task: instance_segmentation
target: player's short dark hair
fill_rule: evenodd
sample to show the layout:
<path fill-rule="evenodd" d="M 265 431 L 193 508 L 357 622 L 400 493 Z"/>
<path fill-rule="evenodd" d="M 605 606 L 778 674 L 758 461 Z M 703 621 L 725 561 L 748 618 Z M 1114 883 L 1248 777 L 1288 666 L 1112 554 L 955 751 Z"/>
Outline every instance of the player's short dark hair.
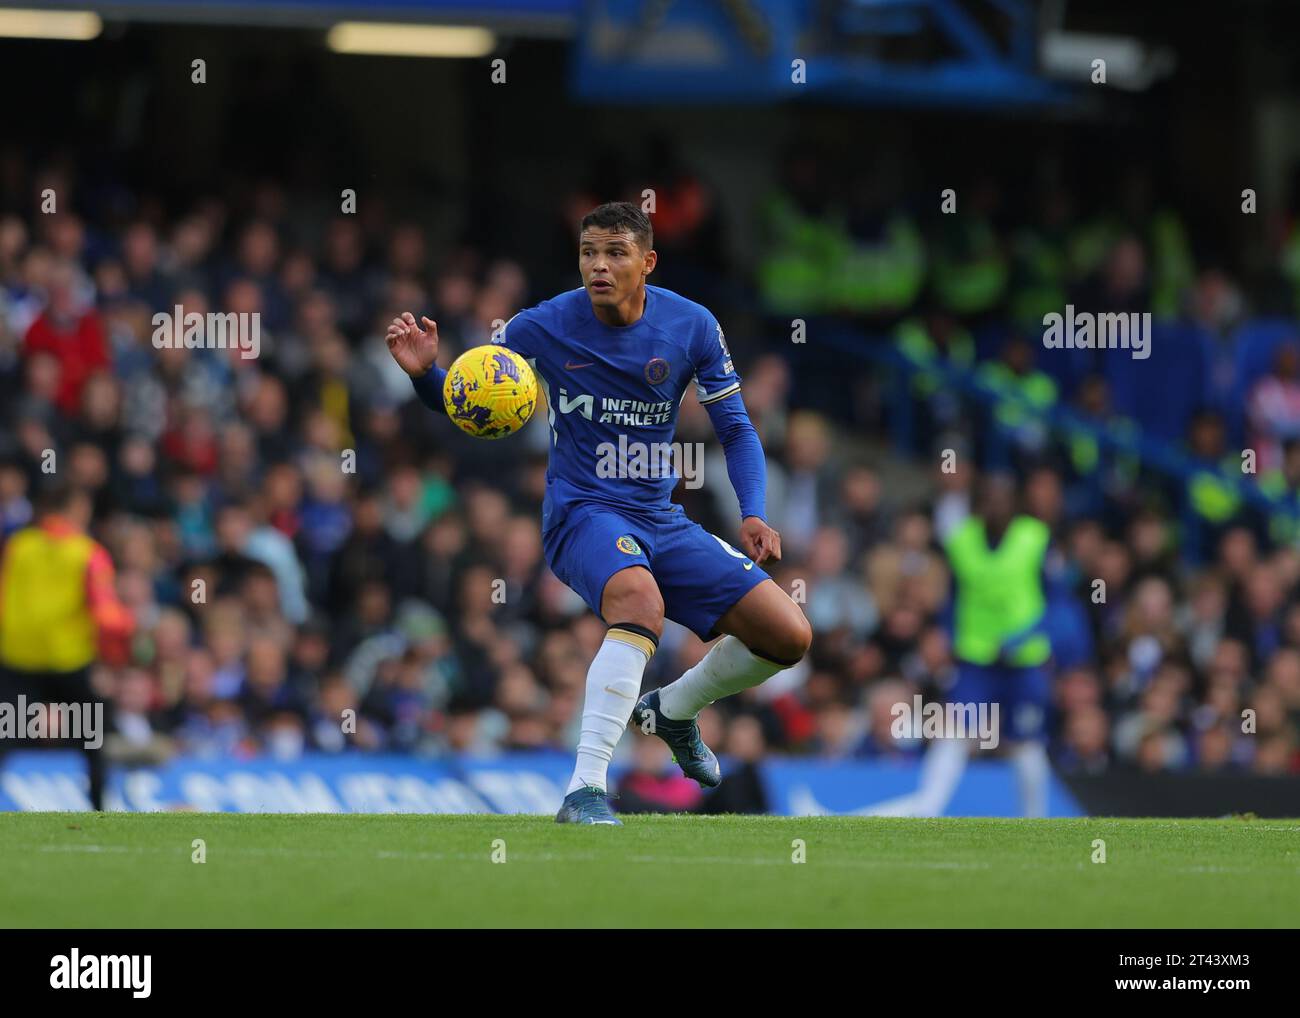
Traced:
<path fill-rule="evenodd" d="M 632 234 L 640 246 L 645 250 L 650 250 L 653 246 L 653 230 L 649 218 L 636 204 L 629 202 L 608 202 L 597 207 L 584 216 L 580 224 L 580 233 L 588 228 L 593 227 Z"/>
<path fill-rule="evenodd" d="M 50 476 L 42 480 L 35 493 L 33 500 L 34 514 L 37 518 L 67 512 L 76 500 L 84 493 L 67 480 Z"/>

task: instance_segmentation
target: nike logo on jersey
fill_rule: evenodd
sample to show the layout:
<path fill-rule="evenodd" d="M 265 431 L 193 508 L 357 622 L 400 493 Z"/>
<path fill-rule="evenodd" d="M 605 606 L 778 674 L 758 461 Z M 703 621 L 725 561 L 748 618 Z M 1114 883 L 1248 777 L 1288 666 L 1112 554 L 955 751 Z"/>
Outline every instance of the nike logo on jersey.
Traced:
<path fill-rule="evenodd" d="M 746 559 L 745 555 L 720 538 L 715 535 L 711 535 L 727 553 L 738 559 Z M 742 567 L 747 571 L 751 570 L 755 564 L 751 561 L 745 560 Z"/>
<path fill-rule="evenodd" d="M 636 697 L 628 695 L 607 685 L 605 691 L 614 695 L 628 699 L 636 699 Z"/>
<path fill-rule="evenodd" d="M 566 362 L 565 367 L 566 370 L 575 370 L 591 366 L 596 362 L 577 363 Z"/>

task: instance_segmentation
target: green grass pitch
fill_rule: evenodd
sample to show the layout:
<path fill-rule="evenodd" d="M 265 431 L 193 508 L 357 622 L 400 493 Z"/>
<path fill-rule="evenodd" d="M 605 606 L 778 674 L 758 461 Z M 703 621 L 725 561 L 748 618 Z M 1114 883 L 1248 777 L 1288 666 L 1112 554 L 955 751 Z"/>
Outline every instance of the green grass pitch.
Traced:
<path fill-rule="evenodd" d="M 1300 920 L 1300 821 L 1249 819 L 1201 820 L 1072 819 L 1068 820 L 628 817 L 624 828 L 561 826 L 544 817 L 400 815 L 18 814 L 0 816 L 0 925 L 11 927 L 417 927 L 423 926 L 770 927 L 1290 927 Z M 202 839 L 207 861 L 194 863 L 194 840 Z M 1093 862 L 1098 838 L 1105 843 L 1106 862 Z"/>

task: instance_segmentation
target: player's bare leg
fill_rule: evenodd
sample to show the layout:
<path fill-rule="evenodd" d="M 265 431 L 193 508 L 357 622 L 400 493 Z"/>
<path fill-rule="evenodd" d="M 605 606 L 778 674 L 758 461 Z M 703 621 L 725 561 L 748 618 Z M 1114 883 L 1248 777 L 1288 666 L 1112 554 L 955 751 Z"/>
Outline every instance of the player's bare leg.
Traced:
<path fill-rule="evenodd" d="M 652 711 L 656 732 L 674 747 L 675 757 L 685 773 L 705 785 L 714 786 L 722 779 L 715 757 L 700 739 L 696 719 L 703 706 L 757 685 L 778 672 L 795 664 L 805 655 L 811 641 L 811 629 L 802 611 L 770 578 L 754 587 L 720 618 L 714 627 L 725 635 L 713 645 L 702 660 L 673 683 L 642 698 L 633 717 L 641 718 Z"/>
<path fill-rule="evenodd" d="M 699 663 L 659 693 L 664 715 L 670 719 L 694 719 L 705 705 L 760 684 L 779 671 L 797 664 L 808 650 L 812 637 L 811 627 L 799 606 L 770 577 L 749 590 L 714 623 L 714 629 L 725 634 Z M 740 546 L 755 564 L 781 559 L 781 535 L 760 517 L 750 516 L 741 521 Z"/>
<path fill-rule="evenodd" d="M 630 719 L 646 665 L 655 651 L 663 625 L 664 603 L 652 574 L 643 566 L 632 566 L 615 573 L 607 582 L 601 598 L 601 615 L 611 626 L 589 669 L 586 684 L 582 725 L 575 770 L 556 821 L 585 823 L 618 824 L 607 803 L 607 771 L 613 752 Z"/>
<path fill-rule="evenodd" d="M 717 700 L 760 684 L 775 673 L 798 663 L 807 651 L 812 639 L 811 627 L 799 606 L 773 581 L 768 579 L 754 587 L 718 620 L 715 628 L 725 634 L 699 663 L 676 681 L 660 691 L 662 708 L 670 719 L 693 719 L 703 707 Z"/>
<path fill-rule="evenodd" d="M 656 642 L 662 634 L 664 615 L 664 604 L 662 596 L 652 574 L 644 566 L 634 565 L 614 573 L 606 584 L 601 601 L 601 614 L 603 619 L 612 626 L 627 622 L 652 631 Z"/>
<path fill-rule="evenodd" d="M 809 649 L 812 638 L 811 627 L 801 608 L 771 579 L 756 586 L 721 617 L 716 624 L 718 631 L 736 638 L 755 654 L 787 669 L 798 663 Z"/>

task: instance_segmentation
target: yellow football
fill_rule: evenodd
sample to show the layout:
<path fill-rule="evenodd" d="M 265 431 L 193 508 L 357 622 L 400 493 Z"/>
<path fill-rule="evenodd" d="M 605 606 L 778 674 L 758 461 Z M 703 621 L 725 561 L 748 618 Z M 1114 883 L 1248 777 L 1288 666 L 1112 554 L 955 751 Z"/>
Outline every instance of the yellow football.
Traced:
<path fill-rule="evenodd" d="M 498 439 L 518 431 L 531 417 L 537 405 L 538 385 L 534 372 L 524 359 L 506 347 L 494 344 L 476 347 L 463 352 L 453 363 L 444 382 L 443 395 L 448 416 L 465 432 L 477 438 Z"/>

